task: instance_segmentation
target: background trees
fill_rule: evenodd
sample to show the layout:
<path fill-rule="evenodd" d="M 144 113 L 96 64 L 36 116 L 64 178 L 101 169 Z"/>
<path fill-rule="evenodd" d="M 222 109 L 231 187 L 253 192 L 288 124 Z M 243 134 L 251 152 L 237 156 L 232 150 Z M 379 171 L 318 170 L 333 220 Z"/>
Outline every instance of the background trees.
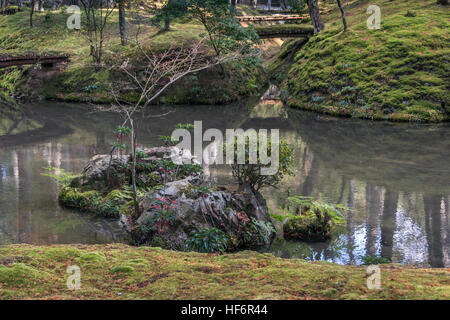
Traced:
<path fill-rule="evenodd" d="M 309 9 L 309 13 L 311 18 L 314 29 L 314 34 L 316 34 L 324 29 L 324 23 L 321 17 L 318 5 L 318 1 L 316 0 L 306 0 Z"/>
<path fill-rule="evenodd" d="M 121 42 L 122 45 L 125 45 L 127 41 L 126 26 L 125 7 L 125 0 L 117 0 L 118 4 L 119 20 L 119 26 Z"/>
<path fill-rule="evenodd" d="M 80 0 L 84 12 L 86 36 L 87 36 L 90 46 L 90 54 L 94 64 L 102 64 L 103 51 L 105 38 L 105 32 L 108 19 L 112 13 L 116 5 L 114 0 L 109 1 L 85 0 Z"/>

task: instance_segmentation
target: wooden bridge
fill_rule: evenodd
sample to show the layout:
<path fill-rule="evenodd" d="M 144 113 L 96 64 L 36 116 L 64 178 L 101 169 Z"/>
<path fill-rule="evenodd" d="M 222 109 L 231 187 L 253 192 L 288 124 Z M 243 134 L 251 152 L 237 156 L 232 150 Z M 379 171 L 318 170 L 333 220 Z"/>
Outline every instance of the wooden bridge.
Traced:
<path fill-rule="evenodd" d="M 24 56 L 0 56 L 0 68 L 23 65 L 36 64 L 40 64 L 44 68 L 49 68 L 53 67 L 56 63 L 60 63 L 69 60 L 69 55 L 26 55 Z"/>
<path fill-rule="evenodd" d="M 306 18 L 301 16 L 287 15 L 274 15 L 272 16 L 239 16 L 235 18 L 240 22 L 267 22 L 280 21 L 284 21 L 301 20 Z"/>
<path fill-rule="evenodd" d="M 255 27 L 256 31 L 261 39 L 267 38 L 280 38 L 303 37 L 308 37 L 312 35 L 314 30 L 312 26 L 306 25 L 289 24 L 285 25 L 279 25 L 261 26 Z"/>

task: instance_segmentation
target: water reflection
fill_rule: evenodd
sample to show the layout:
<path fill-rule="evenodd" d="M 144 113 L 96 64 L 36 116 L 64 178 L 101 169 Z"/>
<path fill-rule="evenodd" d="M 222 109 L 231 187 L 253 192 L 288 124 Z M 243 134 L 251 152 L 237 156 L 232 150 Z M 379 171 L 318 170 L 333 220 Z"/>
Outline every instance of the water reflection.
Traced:
<path fill-rule="evenodd" d="M 348 119 L 336 119 L 282 108 L 276 105 L 257 105 L 253 108 L 238 104 L 224 107 L 210 106 L 174 107 L 172 113 L 162 118 L 148 118 L 139 123 L 138 140 L 144 145 L 158 145 L 158 135 L 169 135 L 176 124 L 203 120 L 203 128 L 280 128 L 282 135 L 295 148 L 297 176 L 288 178 L 278 190 L 263 190 L 271 210 L 277 211 L 287 194 L 309 195 L 319 200 L 344 204 L 353 209 L 349 214 L 346 225 L 337 230 L 332 240 L 324 243 L 310 243 L 288 242 L 281 239 L 275 241 L 269 250 L 279 256 L 331 261 L 348 264 L 359 264 L 363 255 L 385 256 L 396 262 L 436 267 L 449 265 L 450 166 L 450 125 L 416 125 L 366 122 Z M 0 135 L 0 243 L 65 243 L 78 242 L 93 243 L 119 241 L 122 235 L 116 223 L 60 208 L 57 203 L 57 184 L 41 174 L 43 167 L 52 166 L 78 172 L 93 154 L 107 152 L 112 139 L 111 131 L 121 121 L 115 115 L 90 113 L 84 108 L 58 104 L 24 107 L 25 113 L 22 120 L 7 121 L 2 119 L 3 126 Z M 226 182 L 231 180 L 229 169 L 211 166 L 208 171 L 212 180 Z M 154 114 L 165 113 L 168 109 L 154 107 Z"/>

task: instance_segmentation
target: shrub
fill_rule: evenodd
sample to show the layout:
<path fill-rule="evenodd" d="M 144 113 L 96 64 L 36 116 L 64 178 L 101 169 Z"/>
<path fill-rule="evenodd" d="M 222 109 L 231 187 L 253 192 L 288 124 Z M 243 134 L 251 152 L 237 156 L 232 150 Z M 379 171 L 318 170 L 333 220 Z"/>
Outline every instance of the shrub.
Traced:
<path fill-rule="evenodd" d="M 333 225 L 343 223 L 345 211 L 349 209 L 341 205 L 331 205 L 322 203 L 315 201 L 310 197 L 293 196 L 288 198 L 287 206 L 283 206 L 283 208 L 287 208 L 291 213 L 284 216 L 278 215 L 271 215 L 271 217 L 279 221 L 284 222 L 283 231 L 286 238 L 290 238 L 311 241 L 319 241 L 327 239 L 331 237 L 331 230 Z"/>
<path fill-rule="evenodd" d="M 275 174 L 269 175 L 262 175 L 260 170 L 264 167 L 268 167 L 272 164 L 263 164 L 262 154 L 266 154 L 269 159 L 271 158 L 271 143 L 269 140 L 264 153 L 260 148 L 259 137 L 256 143 L 256 164 L 250 163 L 251 161 L 250 155 L 252 151 L 250 147 L 250 139 L 245 136 L 245 145 L 243 149 L 245 159 L 244 164 L 239 164 L 239 154 L 242 152 L 238 146 L 238 140 L 236 136 L 232 144 L 224 144 L 224 153 L 230 152 L 230 148 L 234 154 L 233 164 L 231 164 L 233 176 L 241 188 L 247 185 L 252 189 L 257 191 L 264 187 L 269 186 L 276 187 L 285 175 L 294 175 L 294 152 L 292 147 L 290 147 L 286 141 L 279 141 L 279 153 L 278 170 Z"/>
<path fill-rule="evenodd" d="M 187 246 L 188 250 L 192 250 L 204 253 L 208 253 L 219 252 L 223 253 L 227 250 L 228 237 L 223 231 L 216 228 L 206 229 L 208 228 L 200 228 L 200 230 L 192 232 L 189 239 L 187 241 Z"/>
<path fill-rule="evenodd" d="M 364 265 L 369 265 L 386 264 L 391 263 L 391 261 L 389 258 L 385 257 L 381 257 L 366 255 L 368 256 L 362 256 L 361 258 L 363 266 Z"/>

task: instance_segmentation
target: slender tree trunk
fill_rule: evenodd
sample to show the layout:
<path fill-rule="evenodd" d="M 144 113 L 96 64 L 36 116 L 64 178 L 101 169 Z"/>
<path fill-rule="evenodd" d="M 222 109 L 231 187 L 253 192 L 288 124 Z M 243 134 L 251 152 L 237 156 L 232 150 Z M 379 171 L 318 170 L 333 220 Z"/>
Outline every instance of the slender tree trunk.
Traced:
<path fill-rule="evenodd" d="M 309 10 L 310 15 L 314 29 L 314 34 L 318 33 L 324 29 L 324 24 L 322 19 L 320 13 L 317 0 L 307 0 L 307 2 Z"/>
<path fill-rule="evenodd" d="M 120 0 L 118 1 L 119 15 L 119 27 L 120 31 L 121 43 L 123 45 L 125 45 L 127 41 L 126 28 L 125 6 L 125 0 Z"/>
<path fill-rule="evenodd" d="M 342 23 L 343 23 L 344 33 L 347 29 L 347 25 L 346 20 L 345 13 L 340 0 L 337 0 L 337 3 L 341 13 Z"/>
<path fill-rule="evenodd" d="M 273 1 L 269 0 L 267 2 L 267 6 L 268 10 L 271 10 L 271 2 Z"/>
<path fill-rule="evenodd" d="M 136 176 L 136 138 L 135 133 L 134 122 L 132 118 L 130 120 L 131 131 L 132 149 L 132 168 L 131 172 L 132 176 L 132 186 L 133 194 L 134 210 L 134 214 L 136 220 L 139 216 L 139 206 L 137 198 Z"/>
<path fill-rule="evenodd" d="M 168 14 L 165 16 L 164 25 L 164 31 L 169 31 L 170 29 L 170 17 Z"/>
<path fill-rule="evenodd" d="M 30 16 L 29 21 L 30 27 L 33 27 L 33 17 L 35 6 L 35 1 L 37 0 L 31 0 L 30 12 Z"/>

